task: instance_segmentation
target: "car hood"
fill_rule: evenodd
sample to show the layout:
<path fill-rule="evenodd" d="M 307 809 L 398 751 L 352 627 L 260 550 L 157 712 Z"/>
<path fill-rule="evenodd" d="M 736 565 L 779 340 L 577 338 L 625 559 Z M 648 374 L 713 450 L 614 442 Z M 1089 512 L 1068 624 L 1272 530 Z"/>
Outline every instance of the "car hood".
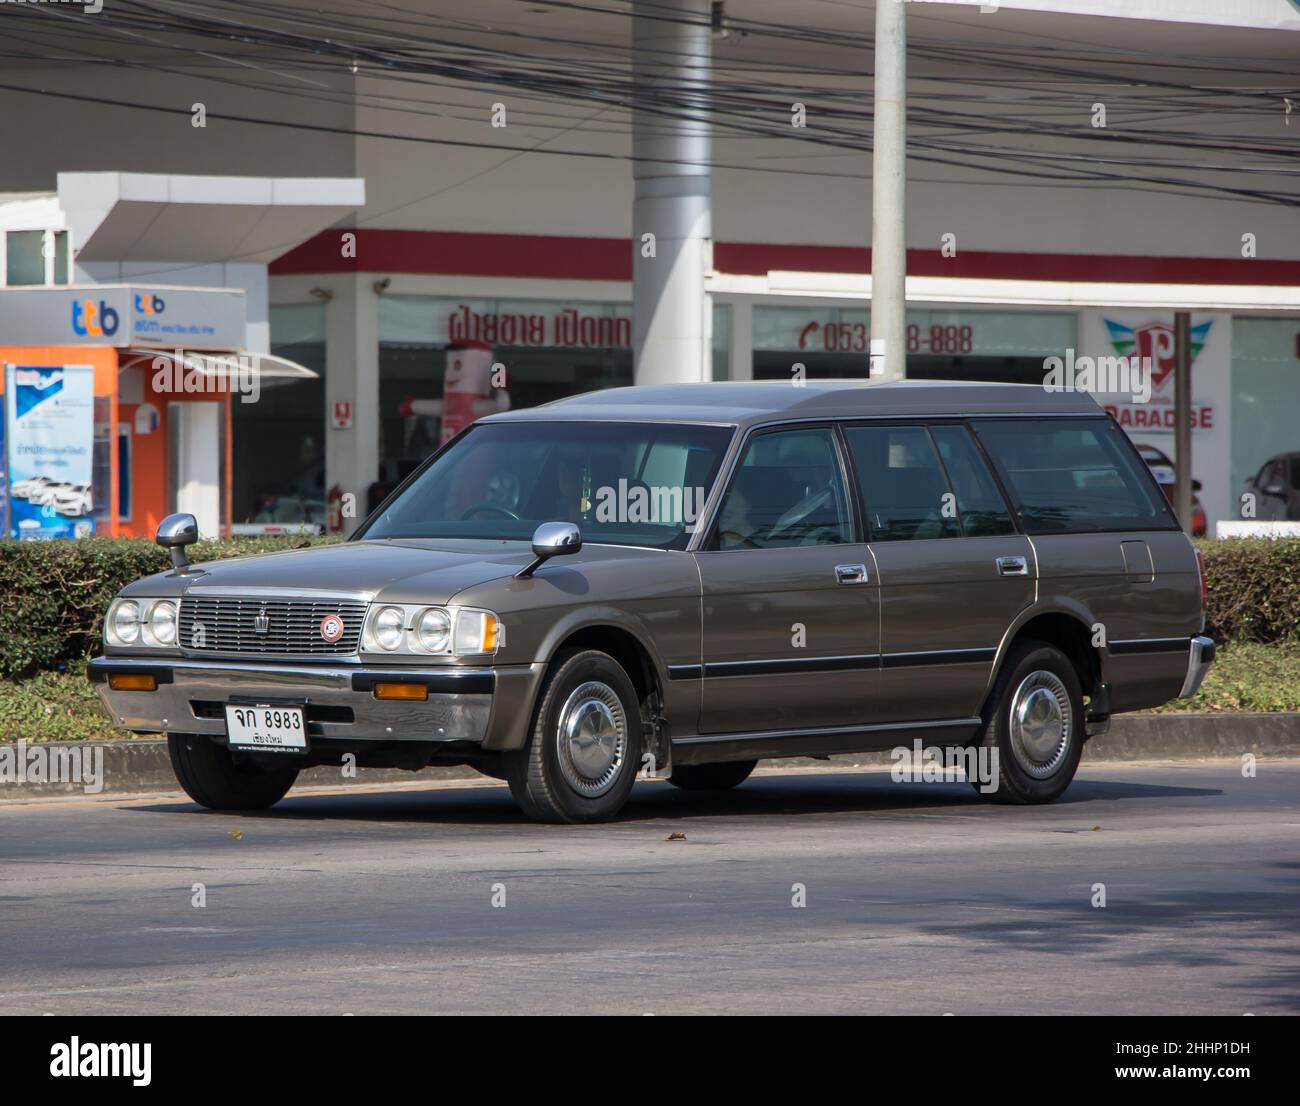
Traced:
<path fill-rule="evenodd" d="M 514 574 L 531 559 L 531 544 L 522 541 L 440 540 L 403 539 L 349 542 L 199 564 L 187 575 L 160 574 L 133 584 L 123 594 L 173 594 L 195 588 L 217 587 L 234 590 L 272 588 L 307 592 L 364 593 L 398 602 L 412 595 L 415 602 L 446 602 L 466 587 Z"/>

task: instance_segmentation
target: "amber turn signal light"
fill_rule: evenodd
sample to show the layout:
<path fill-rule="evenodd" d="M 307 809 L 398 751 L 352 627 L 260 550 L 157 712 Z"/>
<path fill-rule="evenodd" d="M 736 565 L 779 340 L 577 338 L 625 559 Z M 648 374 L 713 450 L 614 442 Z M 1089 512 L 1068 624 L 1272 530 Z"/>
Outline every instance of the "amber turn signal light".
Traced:
<path fill-rule="evenodd" d="M 151 674 L 125 673 L 111 673 L 108 678 L 108 682 L 111 689 L 117 691 L 144 691 L 151 692 L 156 690 L 157 685 L 155 676 Z"/>
<path fill-rule="evenodd" d="M 390 682 L 377 682 L 374 686 L 375 699 L 413 701 L 420 701 L 427 700 L 428 694 L 427 685 L 420 683 Z"/>

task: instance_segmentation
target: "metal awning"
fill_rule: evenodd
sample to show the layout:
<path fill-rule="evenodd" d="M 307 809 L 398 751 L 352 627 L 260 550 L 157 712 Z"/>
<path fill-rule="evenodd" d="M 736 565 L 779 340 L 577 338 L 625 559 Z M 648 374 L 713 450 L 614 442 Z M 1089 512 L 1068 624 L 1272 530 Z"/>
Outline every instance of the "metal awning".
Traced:
<path fill-rule="evenodd" d="M 298 363 L 274 354 L 233 351 L 221 353 L 182 352 L 138 347 L 130 347 L 119 351 L 119 369 L 140 368 L 148 372 L 164 371 L 176 375 L 182 385 L 187 373 L 207 382 L 209 387 L 190 389 L 196 391 L 221 389 L 212 386 L 227 383 L 231 385 L 256 380 L 260 388 L 281 386 L 304 380 L 319 379 L 318 373 Z M 174 387 L 168 390 L 185 391 L 185 387 Z"/>
<path fill-rule="evenodd" d="M 275 178 L 110 172 L 62 172 L 57 175 L 58 196 L 77 246 L 77 262 L 185 262 L 195 265 L 225 262 L 266 263 L 365 205 L 365 182 L 358 178 Z"/>

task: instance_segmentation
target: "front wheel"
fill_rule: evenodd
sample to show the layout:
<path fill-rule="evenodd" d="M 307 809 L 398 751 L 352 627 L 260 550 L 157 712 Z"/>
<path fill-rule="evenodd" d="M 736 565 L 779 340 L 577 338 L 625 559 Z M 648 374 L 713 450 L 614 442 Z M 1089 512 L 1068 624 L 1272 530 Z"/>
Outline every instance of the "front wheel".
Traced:
<path fill-rule="evenodd" d="M 1018 804 L 1045 803 L 1057 799 L 1071 783 L 1079 764 L 1084 738 L 1084 714 L 1079 680 L 1071 663 L 1061 651 L 1043 642 L 1027 641 L 1015 644 L 1009 652 L 990 697 L 979 745 L 997 755 L 996 788 L 990 797 L 1000 802 Z M 979 790 L 984 790 L 977 781 L 972 781 Z"/>
<path fill-rule="evenodd" d="M 613 819 L 627 799 L 638 771 L 642 737 L 642 721 L 636 689 L 624 669 L 610 656 L 594 649 L 565 652 L 556 657 L 544 688 L 528 744 L 520 751 L 505 754 L 506 777 L 515 800 L 530 817 L 549 822 L 598 822 Z"/>
<path fill-rule="evenodd" d="M 256 810 L 268 808 L 283 798 L 296 780 L 298 767 L 265 767 L 257 764 L 237 762 L 227 748 L 204 736 L 168 733 L 168 749 L 173 769 L 184 791 L 198 804 L 213 810 Z"/>

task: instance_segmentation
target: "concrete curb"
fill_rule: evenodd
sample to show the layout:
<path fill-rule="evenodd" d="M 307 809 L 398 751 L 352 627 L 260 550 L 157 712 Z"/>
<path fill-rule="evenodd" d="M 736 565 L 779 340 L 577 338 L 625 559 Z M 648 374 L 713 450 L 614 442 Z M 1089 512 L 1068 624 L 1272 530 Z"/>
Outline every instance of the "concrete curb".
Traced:
<path fill-rule="evenodd" d="M 1245 753 L 1268 757 L 1300 756 L 1300 713 L 1238 713 L 1123 715 L 1114 719 L 1109 733 L 1086 743 L 1083 762 L 1198 759 L 1240 756 Z M 170 765 L 165 739 L 127 739 L 100 743 L 67 742 L 26 744 L 26 754 L 42 749 L 47 759 L 80 767 L 82 756 L 102 757 L 102 794 L 130 794 L 180 791 Z M 396 769 L 358 769 L 355 777 L 345 778 L 338 767 L 322 766 L 303 771 L 296 786 L 337 788 L 399 782 L 409 784 L 439 780 L 480 780 L 485 778 L 469 767 L 430 767 L 417 773 Z M 17 745 L 0 744 L 0 801 L 86 792 L 79 773 L 67 782 L 54 783 L 17 778 Z M 831 763 L 850 765 L 887 765 L 893 763 L 888 751 L 832 757 Z M 767 772 L 781 772 L 820 763 L 806 758 L 766 762 Z"/>

